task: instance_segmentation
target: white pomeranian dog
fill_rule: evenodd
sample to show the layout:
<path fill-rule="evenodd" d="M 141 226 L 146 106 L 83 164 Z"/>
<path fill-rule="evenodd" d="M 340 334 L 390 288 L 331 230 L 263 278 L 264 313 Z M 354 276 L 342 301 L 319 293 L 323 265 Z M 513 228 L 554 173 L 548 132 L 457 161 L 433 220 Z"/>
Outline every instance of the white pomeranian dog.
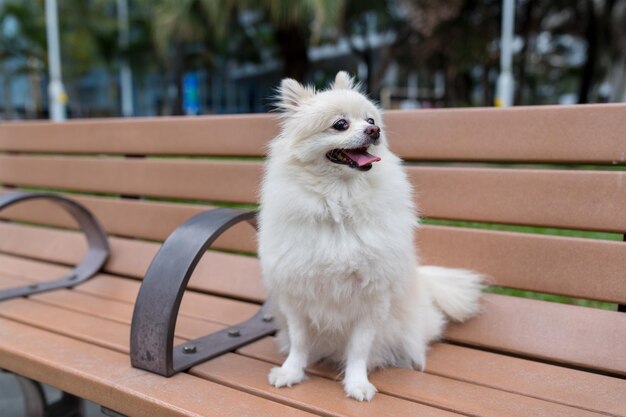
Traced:
<path fill-rule="evenodd" d="M 460 322 L 478 312 L 482 276 L 469 271 L 418 265 L 414 244 L 414 230 L 419 225 L 412 190 L 399 158 L 388 149 L 381 111 L 362 94 L 346 72 L 339 72 L 330 89 L 318 92 L 291 79 L 283 80 L 280 87 L 278 108 L 282 111 L 282 131 L 270 144 L 262 190 L 259 223 L 259 250 L 263 277 L 280 329 L 278 336 L 281 349 L 289 354 L 283 365 L 270 370 L 269 382 L 276 387 L 290 386 L 304 381 L 306 366 L 324 358 L 344 366 L 343 386 L 348 397 L 370 401 L 378 390 L 368 379 L 368 372 L 379 367 L 392 366 L 424 368 L 427 344 L 441 336 L 447 318 Z"/>

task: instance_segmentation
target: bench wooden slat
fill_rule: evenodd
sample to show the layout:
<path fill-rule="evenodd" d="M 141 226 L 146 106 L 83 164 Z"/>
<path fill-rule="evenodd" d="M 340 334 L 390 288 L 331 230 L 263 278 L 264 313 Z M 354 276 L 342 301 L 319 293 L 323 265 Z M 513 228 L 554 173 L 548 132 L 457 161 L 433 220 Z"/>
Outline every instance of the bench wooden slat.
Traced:
<path fill-rule="evenodd" d="M 588 299 L 593 299 L 626 304 L 626 287 L 624 283 L 624 271 L 626 271 L 626 245 L 622 242 L 591 239 L 566 237 L 439 226 L 423 226 L 417 234 L 419 252 L 422 264 L 471 269 L 489 275 L 491 284 L 500 286 Z"/>
<path fill-rule="evenodd" d="M 626 104 L 593 105 L 582 106 L 538 106 L 502 108 L 458 109 L 441 109 L 393 112 L 388 115 L 388 132 L 393 150 L 406 159 L 441 161 L 465 161 L 558 162 L 600 164 L 626 164 L 623 132 L 623 124 L 626 119 Z"/>
<path fill-rule="evenodd" d="M 26 156 L 0 156 L 0 183 L 40 187 L 51 187 L 78 191 L 159 197 L 212 200 L 248 203 L 255 202 L 262 167 L 260 163 L 237 161 L 206 161 L 108 158 L 58 157 Z"/>
<path fill-rule="evenodd" d="M 100 154 L 170 155 L 257 156 L 263 155 L 267 141 L 278 133 L 277 119 L 272 115 L 227 115 L 191 118 L 174 117 L 86 120 L 72 120 L 62 124 L 41 122 L 13 123 L 0 125 L 0 151 L 72 153 L 85 154 L 91 153 Z"/>
<path fill-rule="evenodd" d="M 576 407 L 594 412 L 622 415 L 626 414 L 626 404 L 623 400 L 626 396 L 626 381 L 590 373 L 488 352 L 442 343 L 435 343 L 428 352 L 425 373 L 432 374 L 527 396 Z M 239 349 L 238 353 L 276 363 L 281 363 L 286 357 L 277 352 L 275 339 L 266 338 Z M 398 379 L 398 383 L 403 383 L 403 377 L 392 370 L 389 374 Z M 313 368 L 313 372 L 325 372 L 317 368 Z M 519 413 L 527 416 L 533 413 Z M 478 403 L 485 400 L 478 398 Z"/>
<path fill-rule="evenodd" d="M 392 149 L 405 159 L 442 161 L 493 161 L 595 163 L 602 164 L 625 163 L 622 132 L 626 111 L 626 105 L 620 104 L 607 105 L 519 107 L 507 109 L 461 109 L 398 111 L 386 111 L 385 120 Z M 239 115 L 190 118 L 114 119 L 66 122 L 62 125 L 44 122 L 0 124 L 0 151 L 77 153 L 259 156 L 264 154 L 267 141 L 276 135 L 278 130 L 277 121 L 274 115 Z"/>
<path fill-rule="evenodd" d="M 130 367 L 127 355 L 87 343 L 0 318 L 0 367 L 53 386 L 128 415 L 139 417 L 226 416 L 238 417 L 250 413 L 261 416 L 306 416 L 306 412 L 260 398 L 187 374 L 181 374 L 169 379 Z"/>
<path fill-rule="evenodd" d="M 409 167 L 408 172 L 416 192 L 417 203 L 425 217 L 499 223 L 545 226 L 550 227 L 621 232 L 626 231 L 626 220 L 621 213 L 626 204 L 626 171 L 584 171 L 517 169 L 428 167 Z"/>
<path fill-rule="evenodd" d="M 626 392 L 626 381 L 619 381 L 611 378 L 495 354 L 444 344 L 436 344 L 428 356 L 427 372 L 481 384 L 504 390 L 588 409 L 594 411 L 618 414 L 622 411 L 626 412 L 625 405 L 622 400 Z M 55 302 L 57 306 L 73 310 L 77 309 L 76 296 L 92 284 L 101 283 L 92 293 L 97 296 L 110 297 L 110 289 L 121 289 L 120 282 L 129 280 L 103 276 L 73 290 L 69 291 L 39 295 L 35 298 L 40 301 Z M 284 358 L 277 352 L 273 338 L 267 338 L 239 350 L 243 354 L 275 363 L 279 362 Z M 8 257 L 0 255 L 0 268 L 23 272 L 28 268 L 45 272 L 49 269 L 56 274 L 59 267 L 21 259 Z M 181 309 L 181 314 L 200 316 L 208 320 L 221 320 L 221 312 L 217 309 L 206 311 L 206 305 L 215 302 L 214 297 L 189 293 L 185 297 L 192 295 L 205 299 L 205 303 L 196 303 L 188 309 Z M 116 292 L 115 296 L 125 302 L 135 296 L 138 283 L 131 281 L 125 293 Z M 231 313 L 243 309 L 245 303 L 222 299 L 224 305 L 231 304 Z M 118 317 L 122 322 L 130 323 L 130 312 Z M 200 336 L 203 329 L 194 328 L 188 337 Z M 105 314 L 110 310 L 105 306 L 95 308 Z M 511 379 L 510 374 L 515 374 L 517 378 Z"/>
<path fill-rule="evenodd" d="M 56 307 L 122 323 L 129 324 L 131 319 L 134 306 L 116 300 L 106 299 L 96 296 L 74 291 L 70 294 L 58 291 L 56 292 L 45 293 L 36 297 L 32 297 L 33 300 Z M 189 340 L 218 331 L 226 327 L 226 324 L 213 321 L 207 318 L 201 319 L 184 315 L 179 315 L 176 325 L 176 335 L 181 338 Z M 206 303 L 211 303 L 207 299 Z"/>
<path fill-rule="evenodd" d="M 623 283 L 623 272 L 626 268 L 626 246 L 623 242 L 518 233 L 437 226 L 423 226 L 418 233 L 418 248 L 423 264 L 474 269 L 490 276 L 492 285 L 626 304 L 626 289 Z M 254 258 L 241 258 L 226 254 L 210 252 L 201 261 L 190 284 L 192 288 L 258 301 L 263 298 L 258 261 Z M 0 223 L 0 251 L 25 256 L 70 264 L 78 260 L 85 247 L 82 237 L 76 233 L 64 232 Z M 158 248 L 158 244 L 111 237 L 113 256 L 104 269 L 109 272 L 141 278 Z M 247 226 L 242 232 L 246 240 L 254 240 L 252 229 Z"/>
<path fill-rule="evenodd" d="M 24 285 L 24 281 L 18 278 L 9 276 L 2 275 L 1 277 L 0 275 L 0 289 L 5 289 L 17 286 Z"/>
<path fill-rule="evenodd" d="M 437 218 L 622 232 L 626 230 L 626 219 L 621 214 L 626 204 L 626 171 L 577 171 L 555 170 L 430 167 L 409 166 L 408 172 L 416 192 L 416 198 L 424 216 Z M 262 167 L 261 163 L 236 161 L 142 160 L 114 158 L 102 158 L 7 156 L 0 155 L 0 183 L 37 187 L 50 187 L 85 192 L 93 192 L 168 198 L 256 203 Z"/>
<path fill-rule="evenodd" d="M 108 198 L 80 195 L 65 195 L 86 206 L 99 220 L 109 235 L 131 237 L 153 240 L 165 240 L 170 233 L 183 223 L 194 215 L 214 207 L 205 205 L 184 204 L 126 199 Z M 37 200 L 8 208 L 0 212 L 0 218 L 54 226 L 66 228 L 78 228 L 75 220 L 64 210 L 57 205 L 41 200 Z M 238 224 L 223 234 L 211 247 L 222 249 L 250 252 L 256 252 L 256 232 L 249 224 Z M 0 194 L 8 190 L 0 188 Z"/>

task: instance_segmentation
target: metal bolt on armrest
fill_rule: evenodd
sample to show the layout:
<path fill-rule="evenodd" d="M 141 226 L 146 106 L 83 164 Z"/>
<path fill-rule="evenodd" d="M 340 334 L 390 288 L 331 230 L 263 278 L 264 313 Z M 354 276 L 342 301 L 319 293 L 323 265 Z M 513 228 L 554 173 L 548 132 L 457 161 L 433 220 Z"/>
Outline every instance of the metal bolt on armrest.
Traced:
<path fill-rule="evenodd" d="M 152 261 L 143 280 L 136 302 L 131 327 L 131 360 L 132 366 L 165 376 L 170 376 L 202 362 L 238 348 L 275 332 L 275 326 L 268 313 L 268 305 L 263 305 L 255 315 L 246 321 L 175 347 L 173 343 L 175 326 L 180 305 L 187 284 L 197 264 L 208 248 L 223 232 L 235 224 L 245 220 L 256 228 L 255 212 L 233 209 L 219 208 L 200 213 L 189 220 L 175 230 L 166 240 Z"/>
<path fill-rule="evenodd" d="M 53 290 L 73 287 L 87 280 L 97 273 L 104 264 L 109 255 L 109 248 L 105 232 L 93 214 L 83 206 L 75 201 L 59 195 L 42 193 L 12 192 L 0 196 L 0 210 L 21 202 L 32 200 L 46 200 L 58 204 L 71 214 L 78 223 L 88 242 L 88 252 L 81 262 L 71 271 L 63 277 L 55 280 L 27 285 L 3 290 L 0 291 L 0 301 L 18 297 L 22 297 Z"/>

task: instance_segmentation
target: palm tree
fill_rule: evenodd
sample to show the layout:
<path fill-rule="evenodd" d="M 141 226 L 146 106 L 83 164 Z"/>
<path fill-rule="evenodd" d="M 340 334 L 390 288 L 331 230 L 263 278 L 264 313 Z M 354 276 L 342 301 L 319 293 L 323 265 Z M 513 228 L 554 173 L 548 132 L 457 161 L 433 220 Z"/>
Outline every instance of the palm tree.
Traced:
<path fill-rule="evenodd" d="M 148 19 L 157 53 L 166 73 L 171 74 L 169 82 L 164 76 L 163 96 L 168 99 L 167 85 L 175 85 L 177 93 L 172 108 L 174 114 L 182 114 L 182 78 L 185 71 L 196 66 L 204 69 L 222 67 L 221 71 L 225 72 L 225 62 L 235 58 L 250 61 L 261 60 L 261 50 L 275 50 L 284 64 L 283 73 L 290 77 L 302 80 L 306 77 L 309 67 L 308 49 L 311 42 L 317 40 L 328 26 L 337 24 L 342 13 L 345 0 L 333 1 L 327 0 L 184 0 L 136 0 L 139 6 Z M 256 26 L 251 32 L 250 25 Z M 253 19 L 243 19 L 244 15 Z M 263 39 L 251 39 L 259 36 Z"/>
<path fill-rule="evenodd" d="M 231 11 L 230 2 L 224 1 L 224 7 L 217 7 L 220 2 L 216 0 L 137 0 L 137 12 L 145 19 L 144 26 L 151 34 L 151 42 L 146 39 L 141 40 L 144 55 L 146 50 L 155 54 L 157 59 L 156 66 L 167 76 L 162 76 L 161 94 L 163 98 L 163 107 L 161 111 L 165 113 L 182 114 L 182 79 L 185 71 L 195 66 L 209 68 L 213 66 L 215 56 L 222 52 L 222 48 L 219 42 L 219 36 L 225 29 L 231 19 Z M 172 104 L 168 92 L 171 85 L 176 87 L 176 95 Z M 131 44 L 131 49 L 139 50 Z"/>
<path fill-rule="evenodd" d="M 302 81 L 306 76 L 310 66 L 308 55 L 308 50 L 310 43 L 319 40 L 325 29 L 338 26 L 344 15 L 346 4 L 346 0 L 300 0 L 296 1 L 284 0 L 250 0 L 241 2 L 244 6 L 262 11 L 266 14 L 274 29 L 274 39 L 284 63 L 284 75 Z"/>
<path fill-rule="evenodd" d="M 213 56 L 212 52 L 219 44 L 222 39 L 233 37 L 234 32 L 245 33 L 237 16 L 245 12 L 252 13 L 259 17 L 257 24 L 268 23 L 272 26 L 273 40 L 284 65 L 284 74 L 300 80 L 304 79 L 309 69 L 308 49 L 311 42 L 318 40 L 325 29 L 338 24 L 344 12 L 345 0 L 163 0 L 156 3 L 148 0 L 142 0 L 154 7 L 155 31 L 155 40 L 164 54 L 173 44 L 178 52 L 184 43 L 202 43 L 205 47 L 206 60 L 205 64 L 209 65 Z"/>

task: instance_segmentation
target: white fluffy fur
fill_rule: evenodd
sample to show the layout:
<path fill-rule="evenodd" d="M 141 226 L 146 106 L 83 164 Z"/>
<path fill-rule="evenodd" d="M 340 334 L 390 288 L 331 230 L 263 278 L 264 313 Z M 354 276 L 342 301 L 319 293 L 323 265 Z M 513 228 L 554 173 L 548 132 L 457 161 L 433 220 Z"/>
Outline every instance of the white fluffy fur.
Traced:
<path fill-rule="evenodd" d="M 282 367 L 274 368 L 269 375 L 269 382 L 278 387 L 299 383 L 305 379 L 304 367 L 324 357 L 345 366 L 344 387 L 347 395 L 358 400 L 370 400 L 377 390 L 367 379 L 368 371 L 378 367 L 395 366 L 424 368 L 427 344 L 441 335 L 447 317 L 460 322 L 478 311 L 481 277 L 473 272 L 436 267 L 419 267 L 415 253 L 413 235 L 418 223 L 411 187 L 399 159 L 388 149 L 380 110 L 355 89 L 353 81 L 346 72 L 339 72 L 331 89 L 317 92 L 288 79 L 281 83 L 279 108 L 283 110 L 282 131 L 271 143 L 262 189 L 259 240 L 259 249 L 264 281 L 280 326 L 279 339 L 282 349 L 289 354 Z M 369 147 L 369 152 L 382 158 L 370 171 L 364 172 L 330 162 L 325 156 L 328 151 L 337 148 L 353 148 L 370 144 L 371 140 L 364 132 L 369 117 L 381 128 L 381 138 Z M 333 123 L 341 117 L 350 121 L 350 128 L 342 132 L 332 129 Z"/>

